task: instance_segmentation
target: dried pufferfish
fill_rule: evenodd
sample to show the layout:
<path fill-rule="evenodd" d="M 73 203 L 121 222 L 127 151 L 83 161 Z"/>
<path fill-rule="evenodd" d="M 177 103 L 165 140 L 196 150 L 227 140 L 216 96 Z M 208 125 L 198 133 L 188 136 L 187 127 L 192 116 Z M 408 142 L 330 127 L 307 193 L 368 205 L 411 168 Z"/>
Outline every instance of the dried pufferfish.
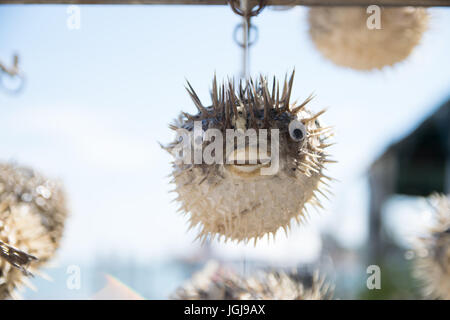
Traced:
<path fill-rule="evenodd" d="M 294 75 L 294 71 L 288 83 L 286 78 L 281 94 L 278 83 L 274 78 L 271 92 L 268 88 L 267 80 L 261 76 L 256 85 L 252 79 L 244 85 L 241 81 L 237 90 L 230 80 L 219 88 L 214 77 L 211 95 L 213 104 L 208 107 L 203 106 L 190 85 L 187 89 L 199 112 L 196 116 L 182 113 L 178 120 L 170 126 L 174 130 L 183 129 L 189 133 L 191 141 L 195 140 L 193 124 L 200 120 L 202 130 L 214 128 L 218 130 L 225 136 L 229 131 L 246 133 L 253 129 L 258 132 L 259 148 L 249 143 L 228 150 L 223 143 L 223 163 L 203 164 L 187 163 L 177 155 L 179 139 L 165 147 L 175 157 L 172 174 L 178 196 L 176 200 L 181 204 L 180 210 L 190 214 L 190 227 L 200 226 L 198 238 L 204 240 L 208 238 L 223 237 L 227 240 L 247 241 L 253 238 L 255 243 L 266 234 L 275 236 L 276 232 L 281 226 L 287 234 L 292 218 L 301 223 L 305 218 L 305 204 L 322 207 L 316 195 L 327 192 L 325 179 L 333 180 L 322 172 L 327 162 L 333 162 L 324 151 L 330 145 L 325 140 L 332 134 L 330 128 L 321 126 L 317 118 L 326 110 L 313 114 L 306 109 L 306 104 L 312 99 L 311 95 L 302 104 L 290 103 L 290 99 Z M 278 170 L 272 174 L 264 174 L 263 170 L 272 164 L 278 160 Z M 267 148 L 266 160 L 260 155 L 265 141 Z M 209 145 L 206 139 L 199 143 L 205 149 Z M 266 129 L 267 139 L 263 138 L 262 129 Z M 272 147 L 277 144 L 279 149 L 277 154 Z M 274 136 L 278 128 L 278 139 Z"/>
<path fill-rule="evenodd" d="M 381 29 L 369 29 L 366 22 L 370 16 L 363 7 L 351 7 L 345 8 L 331 7 L 313 7 L 309 11 L 310 36 L 316 48 L 326 57 L 338 65 L 359 70 L 381 69 L 385 66 L 391 66 L 407 58 L 420 40 L 428 25 L 428 14 L 426 9 L 409 7 L 393 8 L 383 8 L 380 15 L 381 21 Z"/>
<path fill-rule="evenodd" d="M 423 294 L 428 298 L 441 299 L 450 300 L 450 200 L 449 196 L 439 195 L 435 195 L 431 197 L 431 202 L 433 206 L 436 220 L 434 225 L 429 231 L 427 236 L 419 238 L 415 249 L 416 255 L 414 274 L 423 284 Z"/>
<path fill-rule="evenodd" d="M 67 216 L 64 195 L 59 185 L 41 176 L 32 170 L 7 164 L 0 164 L 0 299 L 19 298 L 16 290 L 25 285 L 30 286 L 27 277 L 30 273 L 40 274 L 37 269 L 49 261 L 58 247 L 63 232 L 65 220 Z"/>
<path fill-rule="evenodd" d="M 260 272 L 258 275 L 247 278 L 242 277 L 233 271 L 219 267 L 216 262 L 209 262 L 204 269 L 194 275 L 191 280 L 181 287 L 177 289 L 172 298 L 182 300 L 325 300 L 332 299 L 333 293 L 333 289 L 317 271 L 309 279 L 302 277 L 296 272 Z"/>

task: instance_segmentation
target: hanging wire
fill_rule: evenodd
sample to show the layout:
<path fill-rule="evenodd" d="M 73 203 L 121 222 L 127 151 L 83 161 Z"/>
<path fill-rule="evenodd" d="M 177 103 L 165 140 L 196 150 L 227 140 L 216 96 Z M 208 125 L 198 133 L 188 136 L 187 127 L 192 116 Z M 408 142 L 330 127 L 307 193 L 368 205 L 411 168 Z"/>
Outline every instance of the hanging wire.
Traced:
<path fill-rule="evenodd" d="M 245 80 L 249 79 L 250 76 L 249 67 L 250 62 L 249 49 L 258 39 L 258 28 L 250 23 L 251 17 L 257 16 L 262 11 L 266 4 L 266 0 L 258 0 L 258 4 L 252 8 L 249 0 L 229 0 L 229 3 L 234 13 L 242 17 L 242 22 L 235 27 L 233 34 L 234 41 L 243 49 L 241 78 Z M 246 255 L 244 254 L 242 261 L 242 272 L 244 277 L 247 277 L 248 268 Z M 241 29 L 243 30 L 242 43 L 238 39 L 238 34 Z M 255 35 L 253 39 L 249 38 L 252 30 Z"/>
<path fill-rule="evenodd" d="M 0 61 L 0 86 L 7 90 L 8 92 L 13 93 L 17 93 L 23 88 L 24 84 L 24 77 L 22 73 L 19 68 L 19 59 L 18 55 L 14 55 L 12 67 L 8 68 Z M 7 84 L 11 80 L 14 82 L 19 81 L 13 87 Z M 9 79 L 10 80 L 4 80 Z"/>
<path fill-rule="evenodd" d="M 251 25 L 251 17 L 257 16 L 264 8 L 266 4 L 266 0 L 258 0 L 257 6 L 251 7 L 250 0 L 229 0 L 230 7 L 236 15 L 242 16 L 243 20 L 241 24 L 239 24 L 235 27 L 233 35 L 235 42 L 241 47 L 243 51 L 242 62 L 242 68 L 241 77 L 245 79 L 249 78 L 249 63 L 250 59 L 249 54 L 249 50 L 250 46 L 256 42 L 258 38 L 258 30 L 256 26 Z M 238 39 L 238 33 L 241 28 L 243 32 L 242 41 L 241 43 Z M 253 40 L 250 40 L 251 31 L 253 31 L 255 35 Z"/>
<path fill-rule="evenodd" d="M 243 52 L 243 60 L 242 75 L 244 79 L 248 79 L 249 75 L 249 41 L 250 19 L 250 15 L 245 14 L 243 18 L 243 39 L 244 43 Z M 241 7 L 243 8 L 245 12 L 249 12 L 249 5 L 248 0 L 241 0 Z"/>

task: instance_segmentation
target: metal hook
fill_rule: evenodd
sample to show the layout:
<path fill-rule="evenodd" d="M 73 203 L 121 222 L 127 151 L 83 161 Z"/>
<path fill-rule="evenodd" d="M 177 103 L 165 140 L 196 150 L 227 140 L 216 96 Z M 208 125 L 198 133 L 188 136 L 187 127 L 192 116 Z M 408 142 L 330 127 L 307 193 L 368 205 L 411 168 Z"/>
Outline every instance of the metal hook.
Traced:
<path fill-rule="evenodd" d="M 235 27 L 233 34 L 234 41 L 243 49 L 242 78 L 247 79 L 249 75 L 249 47 L 257 41 L 258 37 L 258 29 L 250 24 L 251 17 L 256 16 L 262 11 L 266 4 L 266 0 L 258 0 L 258 4 L 252 8 L 250 5 L 250 0 L 229 0 L 229 3 L 234 13 L 238 15 L 243 17 L 243 22 Z M 243 31 L 243 41 L 239 42 L 237 39 L 237 32 L 241 27 Z M 253 41 L 249 41 L 250 33 L 251 30 L 255 30 L 255 38 Z"/>
<path fill-rule="evenodd" d="M 258 3 L 256 7 L 249 11 L 245 11 L 241 9 L 240 4 L 237 2 L 241 2 L 238 0 L 229 0 L 229 3 L 233 12 L 243 17 L 249 18 L 250 17 L 256 16 L 265 8 L 267 0 L 258 0 Z"/>
<path fill-rule="evenodd" d="M 250 47 L 255 43 L 256 43 L 259 38 L 259 31 L 258 27 L 254 25 L 250 25 L 249 27 L 249 31 L 248 40 L 247 46 Z M 233 32 L 233 37 L 236 44 L 242 48 L 243 48 L 247 45 L 244 42 L 239 40 L 238 37 L 238 32 L 239 32 L 241 28 L 245 28 L 244 23 L 237 24 Z M 250 39 L 250 35 L 254 30 L 254 37 L 251 41 Z"/>
<path fill-rule="evenodd" d="M 19 67 L 19 59 L 18 55 L 14 55 L 13 60 L 13 65 L 10 69 L 5 66 L 0 62 L 0 86 L 4 87 L 7 90 L 12 93 L 15 93 L 20 92 L 24 85 L 24 77 L 22 73 L 20 72 Z M 8 88 L 8 85 L 5 84 L 5 81 L 3 75 L 4 74 L 8 75 L 11 79 L 19 79 L 20 82 L 19 85 L 14 88 Z"/>

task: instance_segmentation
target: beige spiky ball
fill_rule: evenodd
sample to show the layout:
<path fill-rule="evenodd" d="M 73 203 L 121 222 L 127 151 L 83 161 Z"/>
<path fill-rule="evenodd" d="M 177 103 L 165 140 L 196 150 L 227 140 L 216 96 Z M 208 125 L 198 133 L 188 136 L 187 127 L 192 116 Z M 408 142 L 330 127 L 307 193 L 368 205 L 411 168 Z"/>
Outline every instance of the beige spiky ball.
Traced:
<path fill-rule="evenodd" d="M 419 238 L 415 249 L 416 255 L 414 275 L 420 280 L 423 285 L 423 292 L 425 297 L 430 298 L 450 300 L 450 200 L 449 196 L 439 195 L 433 195 L 430 201 L 433 207 L 435 216 L 435 222 L 433 227 L 429 229 L 426 236 Z"/>
<path fill-rule="evenodd" d="M 381 29 L 369 29 L 367 25 L 368 18 L 373 14 L 366 12 L 366 7 L 348 7 L 344 8 L 332 7 L 314 7 L 309 10 L 309 30 L 310 36 L 316 48 L 326 57 L 338 65 L 359 70 L 381 69 L 385 66 L 390 66 L 407 58 L 420 40 L 428 25 L 428 14 L 426 9 L 409 7 L 393 8 L 382 8 L 380 16 Z"/>
<path fill-rule="evenodd" d="M 173 296 L 174 299 L 191 300 L 302 300 L 322 300 L 331 299 L 333 294 L 333 290 L 332 286 L 325 282 L 325 278 L 320 276 L 316 271 L 312 277 L 302 277 L 296 272 L 261 272 L 254 276 L 246 278 L 239 275 L 232 270 L 221 267 L 215 262 L 209 262 L 204 269 L 194 275 L 191 280 L 177 290 Z"/>
<path fill-rule="evenodd" d="M 238 300 L 246 292 L 244 283 L 242 278 L 230 270 L 222 267 L 215 261 L 209 261 L 203 269 L 193 274 L 192 278 L 185 283 L 175 291 L 175 292 L 170 298 L 180 300 Z"/>
<path fill-rule="evenodd" d="M 191 227 L 200 226 L 199 238 L 212 238 L 224 236 L 225 240 L 247 241 L 252 238 L 256 240 L 267 234 L 274 234 L 280 228 L 288 229 L 293 218 L 300 222 L 305 218 L 305 204 L 320 205 L 316 194 L 323 193 L 323 179 L 331 179 L 322 172 L 326 163 L 331 162 L 324 150 L 328 145 L 324 142 L 331 134 L 329 128 L 321 127 L 318 118 L 324 111 L 314 114 L 305 108 L 311 97 L 300 104 L 289 102 L 293 83 L 294 72 L 289 82 L 285 81 L 282 93 L 274 78 L 271 91 L 268 87 L 268 80 L 262 77 L 256 83 L 252 80 L 235 88 L 233 83 L 223 84 L 219 89 L 214 78 L 212 92 L 212 106 L 204 107 L 190 85 L 188 90 L 199 111 L 195 116 L 183 113 L 171 128 L 177 131 L 179 138 L 165 148 L 176 158 L 173 164 L 173 181 L 176 186 L 177 199 L 181 205 L 181 210 L 189 214 Z M 217 142 L 213 154 L 216 158 L 209 164 L 204 158 L 196 162 L 192 145 L 201 146 L 204 154 L 211 150 L 212 141 Z M 196 126 L 206 134 L 213 128 L 224 139 L 198 139 L 194 130 Z M 243 145 L 228 138 L 230 134 L 247 135 L 259 140 L 252 144 L 250 137 Z M 187 146 L 192 152 L 183 151 L 180 157 L 180 146 Z M 232 147 L 228 148 L 225 142 L 232 141 Z"/>
<path fill-rule="evenodd" d="M 0 164 L 0 299 L 13 298 L 18 297 L 16 289 L 28 283 L 26 276 L 30 273 L 36 273 L 38 268 L 46 263 L 52 257 L 59 245 L 67 215 L 67 211 L 63 192 L 58 184 L 43 177 L 32 170 L 7 164 Z"/>
<path fill-rule="evenodd" d="M 334 289 L 333 286 L 326 282 L 324 277 L 320 276 L 319 272 L 315 272 L 312 276 L 306 277 L 302 277 L 296 272 L 266 272 L 250 278 L 246 281 L 249 294 L 248 295 L 248 299 L 277 300 L 327 300 L 332 299 Z"/>

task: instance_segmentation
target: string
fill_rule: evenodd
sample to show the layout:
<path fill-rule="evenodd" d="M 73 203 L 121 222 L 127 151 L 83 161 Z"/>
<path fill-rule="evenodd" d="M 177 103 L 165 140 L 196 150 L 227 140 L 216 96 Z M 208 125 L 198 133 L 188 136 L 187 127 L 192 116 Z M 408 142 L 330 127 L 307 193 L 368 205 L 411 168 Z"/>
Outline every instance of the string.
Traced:
<path fill-rule="evenodd" d="M 249 65 L 250 61 L 249 50 L 249 40 L 250 24 L 249 5 L 248 0 L 241 0 L 241 6 L 243 13 L 244 11 L 242 26 L 243 24 L 243 53 L 242 68 L 242 72 L 241 77 L 245 80 L 249 78 Z"/>
<path fill-rule="evenodd" d="M 256 8 L 251 7 L 249 0 L 239 0 L 239 9 L 236 5 L 237 0 L 229 0 L 232 11 L 238 15 L 242 16 L 242 24 L 236 27 L 234 33 L 235 40 L 239 45 L 242 49 L 242 64 L 241 77 L 244 81 L 244 84 L 249 79 L 250 75 L 250 59 L 249 48 L 257 39 L 257 28 L 251 25 L 250 20 L 252 16 L 256 16 L 262 11 L 266 4 L 266 0 L 258 0 L 258 4 Z M 245 251 L 243 257 L 243 276 L 246 277 L 247 275 L 247 259 Z M 238 43 L 240 42 L 236 39 L 238 28 L 242 25 L 243 34 L 242 43 Z M 254 41 L 250 44 L 250 31 L 252 28 L 252 26 L 255 31 L 255 37 Z"/>

